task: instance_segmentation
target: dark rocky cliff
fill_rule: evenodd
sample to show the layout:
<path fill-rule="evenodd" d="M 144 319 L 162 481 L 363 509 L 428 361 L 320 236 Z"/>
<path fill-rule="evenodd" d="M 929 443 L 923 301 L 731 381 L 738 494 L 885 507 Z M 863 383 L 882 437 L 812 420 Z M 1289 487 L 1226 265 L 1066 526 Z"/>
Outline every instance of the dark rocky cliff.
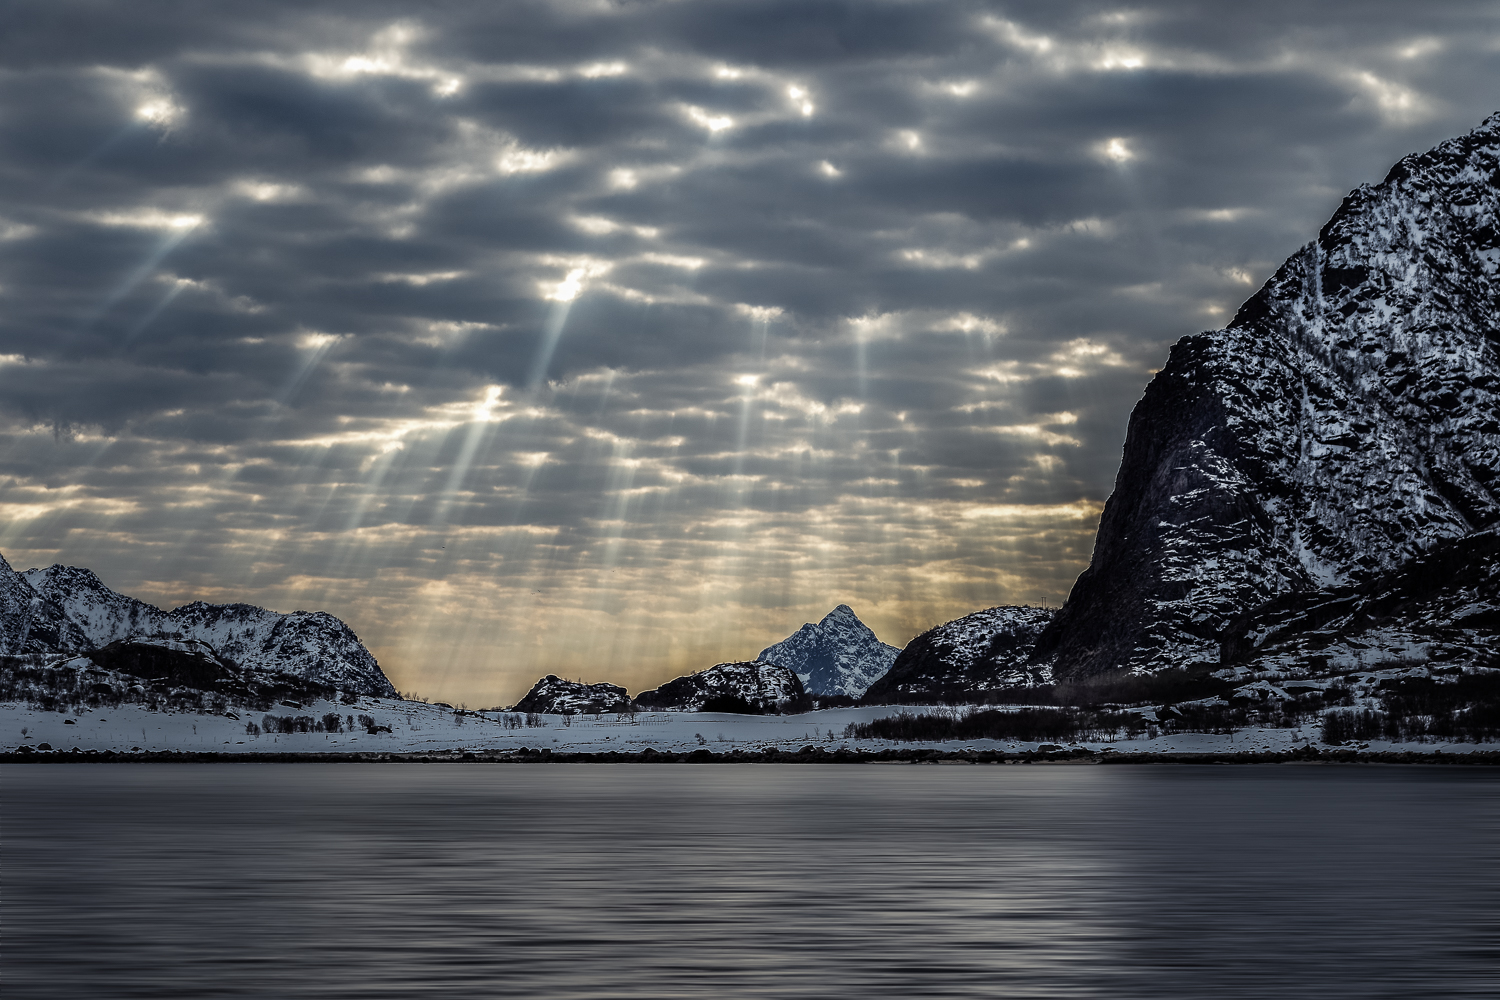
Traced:
<path fill-rule="evenodd" d="M 1133 412 L 1114 493 L 1105 508 L 1092 561 L 1032 654 L 1061 679 L 1079 680 L 1115 670 L 1216 665 L 1247 614 L 1285 596 L 1374 587 L 1430 551 L 1500 521 L 1500 118 L 1497 114 L 1469 134 L 1402 160 L 1381 183 L 1353 191 L 1315 240 L 1286 262 L 1224 330 L 1184 337 Z"/>

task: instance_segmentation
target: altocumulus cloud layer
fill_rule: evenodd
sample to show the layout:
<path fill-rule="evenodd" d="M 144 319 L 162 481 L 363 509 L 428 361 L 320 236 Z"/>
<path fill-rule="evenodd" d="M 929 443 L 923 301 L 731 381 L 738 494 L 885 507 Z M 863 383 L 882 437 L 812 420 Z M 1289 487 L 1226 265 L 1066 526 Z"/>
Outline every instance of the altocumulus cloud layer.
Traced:
<path fill-rule="evenodd" d="M 352 622 L 401 688 L 472 704 L 511 701 L 543 670 L 640 686 L 761 647 L 843 600 L 897 644 L 929 624 L 993 603 L 1061 601 L 1088 556 L 1132 404 L 1176 337 L 1220 324 L 1360 181 L 1495 111 L 1500 27 L 1492 5 L 1381 3 L 711 3 L 296 4 L 48 3 L 9 3 L 0 28 L 0 286 L 0 550 L 21 567 L 58 561 L 93 567 L 115 588 L 166 604 L 197 598 L 328 609 Z"/>

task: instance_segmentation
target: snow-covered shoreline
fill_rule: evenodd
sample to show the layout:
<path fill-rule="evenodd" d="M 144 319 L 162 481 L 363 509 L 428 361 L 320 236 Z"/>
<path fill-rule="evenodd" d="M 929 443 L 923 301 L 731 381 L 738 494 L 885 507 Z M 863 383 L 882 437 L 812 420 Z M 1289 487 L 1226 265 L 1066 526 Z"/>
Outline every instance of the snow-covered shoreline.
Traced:
<path fill-rule="evenodd" d="M 865 756 L 898 750 L 1020 755 L 1089 751 L 1098 756 L 1248 756 L 1357 752 L 1362 759 L 1376 755 L 1459 756 L 1500 753 L 1500 743 L 1399 743 L 1372 741 L 1342 746 L 1323 744 L 1315 724 L 1295 729 L 1245 729 L 1232 734 L 1178 733 L 1128 740 L 1053 743 L 982 739 L 914 742 L 844 738 L 845 728 L 901 711 L 892 705 L 829 709 L 797 715 L 767 716 L 668 712 L 589 716 L 530 716 L 500 712 L 457 712 L 448 706 L 365 697 L 352 704 L 331 701 L 279 707 L 269 712 L 230 711 L 236 716 L 159 712 L 132 705 L 64 713 L 0 702 L 0 753 L 49 751 L 148 756 L 167 753 L 283 756 L 287 755 L 472 753 L 490 756 L 545 752 L 559 756 L 609 753 L 682 755 L 705 750 L 714 755 L 799 752 L 810 746 L 831 755 L 841 750 Z M 250 725 L 263 729 L 265 716 L 319 720 L 337 714 L 343 722 L 342 732 L 246 732 Z M 389 731 L 372 733 L 358 726 L 362 715 Z"/>

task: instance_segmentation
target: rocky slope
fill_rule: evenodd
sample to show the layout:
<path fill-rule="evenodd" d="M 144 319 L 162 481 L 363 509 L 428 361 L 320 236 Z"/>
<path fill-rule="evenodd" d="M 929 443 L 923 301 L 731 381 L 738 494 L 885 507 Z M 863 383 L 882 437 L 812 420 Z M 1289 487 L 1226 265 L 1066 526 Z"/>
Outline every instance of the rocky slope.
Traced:
<path fill-rule="evenodd" d="M 579 714 L 595 714 L 625 711 L 633 708 L 633 703 L 624 688 L 608 683 L 585 684 L 560 678 L 549 674 L 537 682 L 511 710 L 519 712 L 566 715 Z"/>
<path fill-rule="evenodd" d="M 319 687 L 393 698 L 398 695 L 368 650 L 340 619 L 322 612 L 281 614 L 245 604 L 213 605 L 196 602 L 167 612 L 113 591 L 89 570 L 58 565 L 17 574 L 0 556 L 0 654 L 85 654 L 126 639 L 167 638 L 202 643 L 237 669 L 285 674 Z"/>
<path fill-rule="evenodd" d="M 56 602 L 34 590 L 21 575 L 16 573 L 0 554 L 0 654 L 35 654 L 88 648 L 92 642 Z"/>
<path fill-rule="evenodd" d="M 77 625 L 93 647 L 103 646 L 131 635 L 149 635 L 171 631 L 168 614 L 149 604 L 112 591 L 89 569 L 57 565 L 42 569 L 31 569 L 19 574 L 39 595 L 56 605 L 69 620 Z"/>
<path fill-rule="evenodd" d="M 900 650 L 879 640 L 873 631 L 861 622 L 849 606 L 841 604 L 816 624 L 807 623 L 786 639 L 761 651 L 756 661 L 783 665 L 790 668 L 797 674 L 807 692 L 814 695 L 845 695 L 857 698 L 890 669 Z"/>
<path fill-rule="evenodd" d="M 774 713 L 790 706 L 806 694 L 799 678 L 789 667 L 756 661 L 719 663 L 704 671 L 676 678 L 654 690 L 639 693 L 634 700 L 643 708 L 682 712 L 716 711 L 760 713 Z"/>
<path fill-rule="evenodd" d="M 998 690 L 1042 684 L 1052 680 L 1048 668 L 1028 663 L 1033 647 L 1055 612 L 1041 607 L 1000 606 L 971 614 L 931 629 L 912 639 L 896 658 L 889 672 L 873 683 L 862 700 L 871 704 L 907 703 L 912 704 L 981 701 Z"/>
<path fill-rule="evenodd" d="M 1279 679 L 1395 667 L 1421 668 L 1427 673 L 1453 669 L 1500 668 L 1500 531 L 1489 529 L 1438 545 L 1396 571 L 1358 586 L 1285 594 L 1234 619 L 1222 635 L 1219 676 L 1230 680 Z"/>
<path fill-rule="evenodd" d="M 1114 671 L 1219 666 L 1222 652 L 1244 660 L 1246 617 L 1286 599 L 1310 608 L 1355 591 L 1369 595 L 1391 586 L 1426 554 L 1500 521 L 1500 179 L 1499 114 L 1469 134 L 1402 160 L 1381 183 L 1354 190 L 1314 241 L 1286 262 L 1224 330 L 1185 337 L 1133 412 L 1114 493 L 1105 508 L 1091 564 L 1037 644 L 1035 659 L 1064 679 L 1079 680 Z M 1478 601 L 1472 613 L 1446 606 L 1436 588 L 1384 608 L 1389 627 L 1430 635 L 1426 622 L 1467 615 L 1483 622 L 1498 603 L 1486 577 L 1463 600 Z M 1283 636 L 1302 627 L 1283 621 Z"/>

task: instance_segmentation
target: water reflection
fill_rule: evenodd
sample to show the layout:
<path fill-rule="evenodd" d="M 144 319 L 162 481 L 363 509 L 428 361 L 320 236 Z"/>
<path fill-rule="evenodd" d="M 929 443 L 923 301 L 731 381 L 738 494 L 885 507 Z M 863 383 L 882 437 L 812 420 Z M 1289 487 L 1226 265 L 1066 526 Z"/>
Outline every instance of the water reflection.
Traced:
<path fill-rule="evenodd" d="M 4 776 L 3 975 L 7 997 L 1060 997 L 1470 996 L 1494 992 L 1500 960 L 1496 776 L 1476 769 L 1245 768 L 331 765 L 8 766 Z"/>

